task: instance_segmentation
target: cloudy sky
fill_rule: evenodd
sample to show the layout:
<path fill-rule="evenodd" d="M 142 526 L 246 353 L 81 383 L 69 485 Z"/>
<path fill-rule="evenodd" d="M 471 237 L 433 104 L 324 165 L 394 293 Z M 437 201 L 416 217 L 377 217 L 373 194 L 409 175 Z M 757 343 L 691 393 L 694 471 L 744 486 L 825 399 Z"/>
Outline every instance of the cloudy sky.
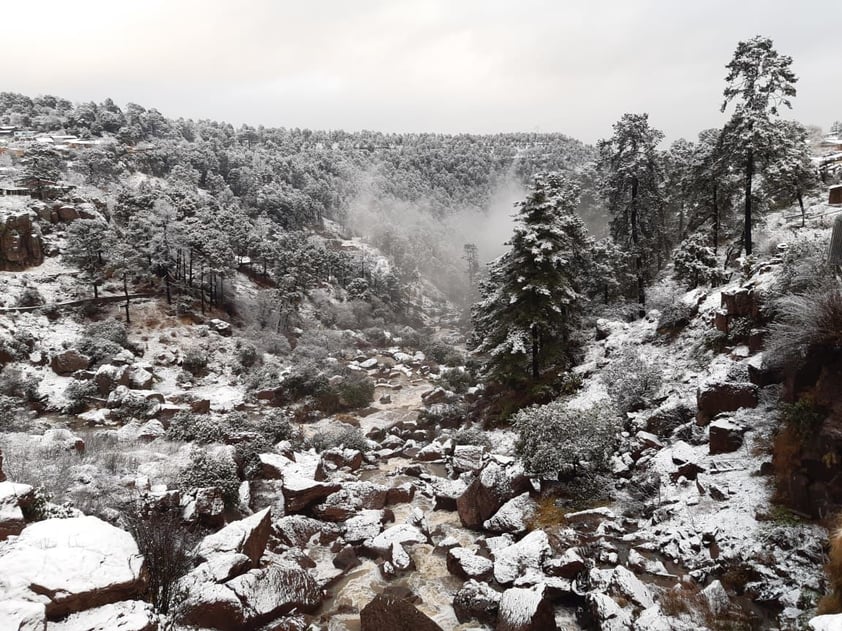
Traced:
<path fill-rule="evenodd" d="M 0 56 L 1 89 L 34 95 L 53 94 L 77 101 L 113 99 L 119 104 L 135 102 L 173 117 L 205 118 L 271 126 L 449 132 L 560 131 L 589 142 L 611 134 L 610 125 L 625 112 L 649 112 L 651 122 L 672 140 L 718 124 L 725 69 L 738 40 L 761 34 L 771 37 L 780 53 L 792 56 L 799 80 L 792 118 L 826 127 L 841 118 L 842 3 L 837 0 L 551 0 L 143 0 L 30 0 L 3 6 L 3 52 Z"/>

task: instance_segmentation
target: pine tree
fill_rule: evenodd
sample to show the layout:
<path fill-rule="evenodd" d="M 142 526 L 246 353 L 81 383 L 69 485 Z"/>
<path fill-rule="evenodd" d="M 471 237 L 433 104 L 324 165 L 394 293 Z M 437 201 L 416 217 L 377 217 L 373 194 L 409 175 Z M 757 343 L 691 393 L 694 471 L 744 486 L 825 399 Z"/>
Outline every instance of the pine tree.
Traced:
<path fill-rule="evenodd" d="M 664 202 L 661 189 L 663 178 L 663 164 L 656 147 L 663 138 L 663 133 L 649 126 L 648 114 L 625 114 L 614 126 L 614 134 L 612 138 L 598 142 L 599 161 L 598 166 L 603 178 L 604 194 L 612 217 L 611 234 L 615 241 L 633 255 L 639 304 L 645 304 L 645 286 L 653 254 L 659 257 L 664 250 Z"/>
<path fill-rule="evenodd" d="M 805 224 L 805 209 L 803 196 L 817 186 L 818 182 L 817 172 L 813 165 L 807 139 L 807 129 L 798 122 L 782 120 L 776 123 L 775 127 L 778 134 L 778 149 L 768 168 L 767 179 L 771 189 L 786 204 L 797 201 L 801 210 L 802 228 Z"/>
<path fill-rule="evenodd" d="M 586 228 L 575 212 L 579 195 L 578 186 L 557 172 L 537 175 L 533 187 L 525 201 L 520 202 L 513 236 L 507 244 L 510 248 L 508 252 L 489 264 L 489 279 L 480 286 L 482 300 L 474 306 L 472 314 L 478 351 L 488 354 L 487 369 L 489 377 L 500 382 L 515 383 L 525 380 L 537 381 L 544 369 L 562 366 L 570 360 L 570 333 L 579 310 L 580 295 L 577 280 L 584 266 L 590 243 Z"/>
<path fill-rule="evenodd" d="M 739 42 L 732 61 L 725 67 L 729 70 L 721 111 L 725 111 L 730 102 L 736 101 L 735 109 L 725 129 L 725 141 L 732 156 L 741 164 L 744 178 L 744 221 L 743 244 L 747 255 L 752 255 L 752 185 L 758 166 L 762 169 L 775 152 L 777 137 L 773 120 L 779 115 L 778 108 L 782 105 L 791 108 L 789 98 L 796 95 L 795 85 L 797 78 L 790 68 L 792 61 L 791 57 L 779 55 L 773 47 L 772 39 L 757 36 L 747 41 Z"/>

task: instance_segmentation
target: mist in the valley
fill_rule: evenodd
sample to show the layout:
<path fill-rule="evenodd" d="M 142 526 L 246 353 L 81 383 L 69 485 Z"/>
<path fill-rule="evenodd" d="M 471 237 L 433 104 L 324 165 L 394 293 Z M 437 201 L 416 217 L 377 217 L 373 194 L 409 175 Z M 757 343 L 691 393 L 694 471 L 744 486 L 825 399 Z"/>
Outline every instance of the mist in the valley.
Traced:
<path fill-rule="evenodd" d="M 432 203 L 428 201 L 409 202 L 384 194 L 376 179 L 372 177 L 360 187 L 361 193 L 348 205 L 344 222 L 355 234 L 361 236 L 392 259 L 397 276 L 405 285 L 421 277 L 429 281 L 453 300 L 464 301 L 469 295 L 467 264 L 465 257 L 465 244 L 476 245 L 478 259 L 482 266 L 505 252 L 506 242 L 512 234 L 516 202 L 524 198 L 526 190 L 514 177 L 505 177 L 497 183 L 485 207 L 466 207 L 444 215 L 436 212 Z"/>

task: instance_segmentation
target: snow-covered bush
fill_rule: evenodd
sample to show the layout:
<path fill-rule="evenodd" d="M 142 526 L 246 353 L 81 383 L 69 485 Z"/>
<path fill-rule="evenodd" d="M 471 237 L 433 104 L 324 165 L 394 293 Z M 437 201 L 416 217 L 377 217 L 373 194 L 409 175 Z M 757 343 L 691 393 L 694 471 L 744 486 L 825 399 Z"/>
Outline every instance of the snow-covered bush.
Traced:
<path fill-rule="evenodd" d="M 776 278 L 775 293 L 782 295 L 803 293 L 817 287 L 825 286 L 833 280 L 833 275 L 828 265 L 828 239 L 814 238 L 802 238 L 788 244 L 781 257 L 781 265 Z"/>
<path fill-rule="evenodd" d="M 487 434 L 479 428 L 463 428 L 454 432 L 450 437 L 455 445 L 468 445 L 481 446 L 490 449 L 492 446 Z"/>
<path fill-rule="evenodd" d="M 591 469 L 600 469 L 604 467 L 612 451 L 619 424 L 613 409 L 605 404 L 584 409 L 571 408 L 565 400 L 560 399 L 545 405 L 523 409 L 514 416 L 513 423 L 518 433 L 517 452 L 529 474 L 557 476 L 561 471 L 572 470 L 575 474 L 582 463 L 587 463 Z"/>
<path fill-rule="evenodd" d="M 820 348 L 842 350 L 842 291 L 834 289 L 827 291 L 817 291 L 806 294 L 786 296 L 777 302 L 777 318 L 771 326 L 764 358 L 769 365 L 777 367 L 797 366 L 807 355 L 809 351 Z"/>
<path fill-rule="evenodd" d="M 195 376 L 201 375 L 206 370 L 209 360 L 207 352 L 203 349 L 199 348 L 191 348 L 184 352 L 182 363 L 182 368 Z"/>
<path fill-rule="evenodd" d="M 261 433 L 266 439 L 273 443 L 277 443 L 281 441 L 287 440 L 293 443 L 294 445 L 300 442 L 302 438 L 300 429 L 293 425 L 286 413 L 278 408 L 262 414 L 254 423 L 255 429 Z"/>
<path fill-rule="evenodd" d="M 253 344 L 247 342 L 243 342 L 238 339 L 235 345 L 235 350 L 238 363 L 245 369 L 249 369 L 254 367 L 260 363 L 261 356 Z"/>
<path fill-rule="evenodd" d="M 192 442 L 199 444 L 208 444 L 222 441 L 225 435 L 225 424 L 222 419 L 200 414 L 196 414 L 180 410 L 172 419 L 166 433 L 166 439 L 175 441 Z"/>
<path fill-rule="evenodd" d="M 78 343 L 78 351 L 91 358 L 93 364 L 104 363 L 124 349 L 132 350 L 125 325 L 117 320 L 107 320 L 87 325 Z"/>
<path fill-rule="evenodd" d="M 43 305 L 45 301 L 37 287 L 29 286 L 22 291 L 17 300 L 17 306 L 22 307 L 31 307 Z"/>
<path fill-rule="evenodd" d="M 375 386 L 373 381 L 367 377 L 361 377 L 353 376 L 340 383 L 335 387 L 337 393 L 339 397 L 340 406 L 355 409 L 364 407 L 373 402 Z"/>
<path fill-rule="evenodd" d="M 633 349 L 627 348 L 602 371 L 601 378 L 618 411 L 622 414 L 640 409 L 646 406 L 657 393 L 661 386 L 663 379 L 662 369 L 653 362 L 645 360 Z"/>
<path fill-rule="evenodd" d="M 38 400 L 38 385 L 39 381 L 37 377 L 33 375 L 24 373 L 21 369 L 7 365 L 0 373 L 0 394 L 12 397 L 16 397 L 30 402 Z"/>
<path fill-rule="evenodd" d="M 683 241 L 676 249 L 673 257 L 675 278 L 684 282 L 692 289 L 702 283 L 709 283 L 713 284 L 721 280 L 722 274 L 718 267 L 714 250 L 705 243 L 706 237 L 701 233 L 696 233 Z"/>
<path fill-rule="evenodd" d="M 112 409 L 111 416 L 114 420 L 126 422 L 132 419 L 145 420 L 148 418 L 149 414 L 156 405 L 154 402 L 140 396 L 130 397 L 125 398 L 119 406 Z"/>
<path fill-rule="evenodd" d="M 359 429 L 347 426 L 342 427 L 314 434 L 310 439 L 310 445 L 318 452 L 324 451 L 336 447 L 358 450 L 364 452 L 368 451 L 370 448 L 368 441 Z"/>
<path fill-rule="evenodd" d="M 197 488 L 216 487 L 222 491 L 226 506 L 232 507 L 236 505 L 240 481 L 235 463 L 227 459 L 213 457 L 201 449 L 194 449 L 191 454 L 191 462 L 178 474 L 177 485 L 184 491 Z"/>
<path fill-rule="evenodd" d="M 88 401 L 91 397 L 99 397 L 98 389 L 93 381 L 77 380 L 71 380 L 65 389 L 64 394 L 67 402 L 61 411 L 66 414 L 78 414 L 86 409 Z"/>
<path fill-rule="evenodd" d="M 449 390 L 458 394 L 464 394 L 472 386 L 476 384 L 476 378 L 466 371 L 458 368 L 450 368 L 442 371 L 439 382 L 441 386 Z"/>
<path fill-rule="evenodd" d="M 462 353 L 451 346 L 437 341 L 431 342 L 421 348 L 427 358 L 439 364 L 447 366 L 458 366 L 465 363 L 465 359 Z"/>

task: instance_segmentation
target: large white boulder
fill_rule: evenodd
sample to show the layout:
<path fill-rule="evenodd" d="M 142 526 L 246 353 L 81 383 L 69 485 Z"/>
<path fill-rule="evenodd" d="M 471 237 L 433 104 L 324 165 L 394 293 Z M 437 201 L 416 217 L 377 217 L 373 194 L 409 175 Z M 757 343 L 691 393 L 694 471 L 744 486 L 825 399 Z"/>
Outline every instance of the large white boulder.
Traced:
<path fill-rule="evenodd" d="M 232 522 L 216 533 L 207 536 L 197 545 L 196 554 L 201 559 L 210 560 L 214 555 L 237 553 L 245 554 L 251 560 L 252 566 L 256 567 L 263 553 L 271 532 L 271 510 L 267 508 L 247 518 Z"/>
<path fill-rule="evenodd" d="M 154 631 L 158 628 L 155 615 L 150 604 L 145 602 L 134 600 L 109 604 L 73 614 L 58 622 L 48 622 L 46 631 Z"/>
<path fill-rule="evenodd" d="M 129 533 L 92 516 L 64 519 L 51 519 L 31 524 L 18 536 L 0 544 L 0 592 L 12 599 L 16 598 L 43 604 L 49 617 L 55 618 L 94 607 L 133 598 L 141 592 L 144 586 L 143 559 L 133 538 Z"/>

